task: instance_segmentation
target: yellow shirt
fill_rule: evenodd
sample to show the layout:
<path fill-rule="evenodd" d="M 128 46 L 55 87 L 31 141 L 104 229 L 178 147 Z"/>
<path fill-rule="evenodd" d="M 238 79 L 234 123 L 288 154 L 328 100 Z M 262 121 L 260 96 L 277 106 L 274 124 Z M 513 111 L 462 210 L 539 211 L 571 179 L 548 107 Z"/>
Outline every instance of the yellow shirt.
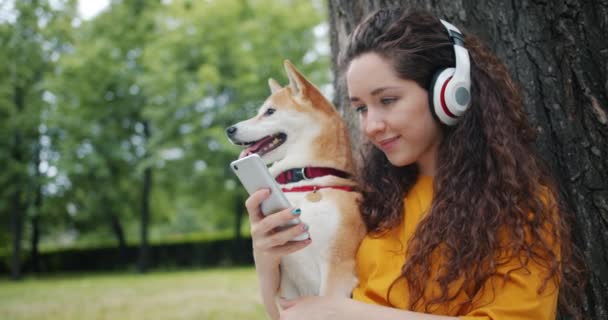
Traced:
<path fill-rule="evenodd" d="M 356 259 L 359 283 L 353 292 L 353 299 L 364 302 L 408 310 L 409 306 L 409 293 L 406 283 L 403 279 L 397 282 L 391 290 L 390 301 L 386 301 L 388 290 L 393 281 L 398 278 L 405 261 L 405 253 L 408 241 L 414 233 L 419 222 L 430 207 L 433 194 L 433 182 L 431 177 L 421 176 L 405 198 L 404 207 L 406 213 L 401 224 L 397 227 L 379 237 L 366 236 L 360 246 Z M 551 280 L 540 295 L 536 292 L 544 277 L 539 266 L 528 262 L 529 273 L 523 270 L 512 271 L 507 282 L 502 279 L 506 272 L 519 265 L 517 259 L 498 267 L 496 275 L 488 279 L 482 288 L 475 296 L 472 309 L 466 310 L 461 307 L 461 303 L 468 299 L 464 290 L 452 301 L 443 305 L 430 307 L 433 315 L 459 316 L 463 320 L 521 320 L 528 319 L 533 320 L 556 319 L 558 290 Z M 424 292 L 436 294 L 440 292 L 439 285 L 431 280 Z M 424 310 L 412 310 L 420 313 Z"/>

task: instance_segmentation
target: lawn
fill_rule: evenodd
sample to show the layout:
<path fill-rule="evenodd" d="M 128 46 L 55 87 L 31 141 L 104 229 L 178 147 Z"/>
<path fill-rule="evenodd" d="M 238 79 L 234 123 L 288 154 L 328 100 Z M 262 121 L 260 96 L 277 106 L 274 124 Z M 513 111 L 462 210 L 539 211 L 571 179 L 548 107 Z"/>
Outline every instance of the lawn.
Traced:
<path fill-rule="evenodd" d="M 30 278 L 17 282 L 0 279 L 0 319 L 7 320 L 38 319 L 77 320 L 88 319 L 111 319 L 115 320 L 128 319 L 222 319 L 265 319 L 263 308 L 259 296 L 255 271 L 251 268 L 230 268 L 189 271 L 161 272 L 153 272 L 143 275 L 125 273 L 117 274 L 97 274 L 57 276 Z"/>

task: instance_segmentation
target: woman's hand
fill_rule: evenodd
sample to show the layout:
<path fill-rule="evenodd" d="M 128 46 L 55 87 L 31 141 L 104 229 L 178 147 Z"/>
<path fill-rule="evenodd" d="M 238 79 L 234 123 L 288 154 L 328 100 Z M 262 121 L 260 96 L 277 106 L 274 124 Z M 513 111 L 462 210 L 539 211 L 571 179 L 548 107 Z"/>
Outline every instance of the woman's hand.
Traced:
<path fill-rule="evenodd" d="M 269 196 L 270 192 L 268 189 L 262 189 L 254 193 L 247 199 L 245 204 L 249 215 L 251 228 L 251 234 L 255 261 L 257 266 L 262 267 L 271 267 L 278 266 L 282 257 L 305 247 L 312 242 L 310 239 L 302 241 L 289 241 L 293 238 L 304 233 L 308 230 L 308 226 L 302 222 L 284 229 L 279 229 L 279 227 L 298 217 L 301 212 L 300 209 L 289 208 L 266 216 L 261 212 L 260 206 L 261 202 Z"/>

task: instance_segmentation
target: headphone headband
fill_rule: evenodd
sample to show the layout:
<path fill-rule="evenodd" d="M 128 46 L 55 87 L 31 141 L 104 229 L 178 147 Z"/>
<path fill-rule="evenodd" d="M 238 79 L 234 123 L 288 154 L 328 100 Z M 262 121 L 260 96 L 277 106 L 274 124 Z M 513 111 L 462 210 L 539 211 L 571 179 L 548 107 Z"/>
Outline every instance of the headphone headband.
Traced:
<path fill-rule="evenodd" d="M 455 57 L 455 72 L 451 82 L 455 81 L 463 84 L 463 85 L 470 93 L 470 60 L 469 56 L 468 51 L 464 46 L 464 37 L 460 30 L 453 25 L 443 20 L 440 20 L 442 24 L 446 27 L 448 34 L 454 45 Z"/>
<path fill-rule="evenodd" d="M 459 45 L 463 47 L 464 47 L 464 37 L 458 28 L 448 22 L 444 20 L 440 19 L 440 21 L 446 29 L 450 38 L 455 45 Z"/>

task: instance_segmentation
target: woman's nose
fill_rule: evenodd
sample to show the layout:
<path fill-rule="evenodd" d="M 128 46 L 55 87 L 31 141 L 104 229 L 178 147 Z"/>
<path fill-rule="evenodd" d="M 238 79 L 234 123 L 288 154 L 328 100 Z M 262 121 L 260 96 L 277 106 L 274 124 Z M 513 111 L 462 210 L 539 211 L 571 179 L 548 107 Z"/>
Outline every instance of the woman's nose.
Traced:
<path fill-rule="evenodd" d="M 369 136 L 373 136 L 375 134 L 383 131 L 386 127 L 385 121 L 382 116 L 381 114 L 374 112 L 369 112 L 369 110 L 366 119 L 365 117 L 364 124 L 364 130 L 365 134 Z"/>

